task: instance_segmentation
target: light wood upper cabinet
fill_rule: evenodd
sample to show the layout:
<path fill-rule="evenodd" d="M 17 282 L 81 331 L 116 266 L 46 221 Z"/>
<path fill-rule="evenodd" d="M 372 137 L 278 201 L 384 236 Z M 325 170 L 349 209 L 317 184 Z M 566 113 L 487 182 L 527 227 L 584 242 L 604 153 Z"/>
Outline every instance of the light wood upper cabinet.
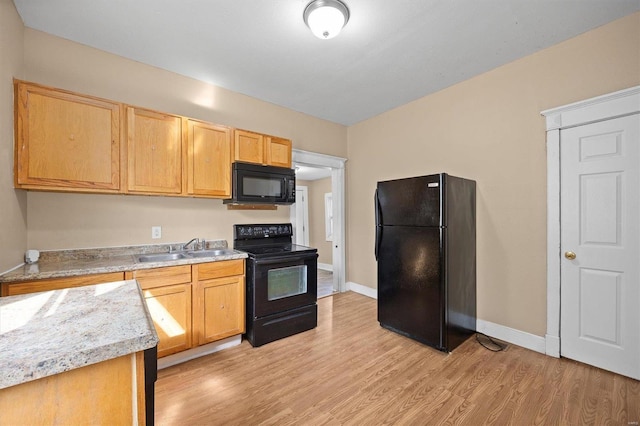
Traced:
<path fill-rule="evenodd" d="M 241 130 L 235 130 L 234 135 L 234 161 L 237 161 L 291 168 L 291 158 L 292 144 L 290 140 Z"/>
<path fill-rule="evenodd" d="M 182 175 L 184 156 L 182 128 L 182 121 L 181 117 L 133 107 L 127 107 L 127 162 L 128 166 L 127 183 L 128 192 L 172 194 L 180 194 L 184 192 Z"/>
<path fill-rule="evenodd" d="M 14 186 L 18 188 L 55 191 L 190 196 L 228 199 L 231 195 L 231 163 L 237 161 L 291 168 L 291 140 L 226 127 L 180 116 L 150 110 L 16 80 L 15 85 L 15 131 Z"/>
<path fill-rule="evenodd" d="M 188 164 L 187 171 L 187 194 L 224 198 L 229 198 L 231 194 L 231 170 L 233 141 L 230 128 L 188 119 L 187 124 L 187 139 L 188 151 L 187 160 Z"/>
<path fill-rule="evenodd" d="M 291 140 L 269 136 L 265 138 L 266 164 L 281 167 L 291 168 L 292 160 L 292 145 Z"/>
<path fill-rule="evenodd" d="M 65 191 L 118 192 L 120 185 L 120 158 L 121 108 L 120 104 L 88 96 L 81 95 L 24 82 L 16 81 L 16 109 L 15 184 L 17 188 L 34 189 L 52 189 Z"/>
<path fill-rule="evenodd" d="M 251 163 L 264 164 L 264 139 L 263 135 L 251 132 L 240 130 L 235 130 L 234 135 L 234 161 L 249 162 Z"/>

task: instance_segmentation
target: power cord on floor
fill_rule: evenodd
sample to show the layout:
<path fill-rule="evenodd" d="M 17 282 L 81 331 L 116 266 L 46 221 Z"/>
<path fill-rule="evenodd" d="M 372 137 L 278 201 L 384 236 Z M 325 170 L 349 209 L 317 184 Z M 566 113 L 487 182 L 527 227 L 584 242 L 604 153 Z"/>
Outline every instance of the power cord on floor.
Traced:
<path fill-rule="evenodd" d="M 490 337 L 484 334 L 485 333 L 476 332 L 476 339 L 480 345 L 489 350 L 495 352 L 504 351 L 507 347 L 506 343 L 504 345 L 497 342 Z M 479 336 L 481 336 L 491 343 L 482 342 Z"/>

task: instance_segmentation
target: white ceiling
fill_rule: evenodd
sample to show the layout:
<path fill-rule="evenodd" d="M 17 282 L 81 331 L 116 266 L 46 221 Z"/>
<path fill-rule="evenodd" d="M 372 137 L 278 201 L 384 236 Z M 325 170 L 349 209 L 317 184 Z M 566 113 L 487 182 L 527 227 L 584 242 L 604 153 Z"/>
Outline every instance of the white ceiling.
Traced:
<path fill-rule="evenodd" d="M 341 34 L 330 40 L 316 39 L 303 22 L 302 15 L 308 0 L 13 0 L 26 26 L 203 81 L 317 117 L 346 125 L 351 125 L 612 21 L 640 9 L 640 0 L 344 0 L 350 10 L 351 17 Z"/>
<path fill-rule="evenodd" d="M 301 180 L 313 181 L 326 178 L 331 176 L 331 168 L 314 167 L 300 164 L 295 164 L 295 171 L 296 179 Z"/>

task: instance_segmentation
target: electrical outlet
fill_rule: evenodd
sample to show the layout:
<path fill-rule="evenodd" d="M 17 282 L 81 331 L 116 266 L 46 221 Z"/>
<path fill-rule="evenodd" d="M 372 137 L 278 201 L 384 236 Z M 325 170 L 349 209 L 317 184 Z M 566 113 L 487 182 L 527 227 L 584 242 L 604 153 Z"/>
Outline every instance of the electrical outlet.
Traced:
<path fill-rule="evenodd" d="M 162 231 L 161 226 L 153 226 L 152 229 L 151 234 L 151 238 L 154 239 L 160 239 L 162 234 Z"/>

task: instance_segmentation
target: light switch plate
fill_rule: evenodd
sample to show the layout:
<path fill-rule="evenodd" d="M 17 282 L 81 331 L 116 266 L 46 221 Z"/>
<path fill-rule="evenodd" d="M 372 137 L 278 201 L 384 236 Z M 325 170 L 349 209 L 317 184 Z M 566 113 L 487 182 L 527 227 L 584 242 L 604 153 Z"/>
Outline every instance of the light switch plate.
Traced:
<path fill-rule="evenodd" d="M 162 234 L 162 231 L 161 226 L 153 226 L 152 229 L 151 234 L 151 238 L 154 239 L 160 239 Z"/>

